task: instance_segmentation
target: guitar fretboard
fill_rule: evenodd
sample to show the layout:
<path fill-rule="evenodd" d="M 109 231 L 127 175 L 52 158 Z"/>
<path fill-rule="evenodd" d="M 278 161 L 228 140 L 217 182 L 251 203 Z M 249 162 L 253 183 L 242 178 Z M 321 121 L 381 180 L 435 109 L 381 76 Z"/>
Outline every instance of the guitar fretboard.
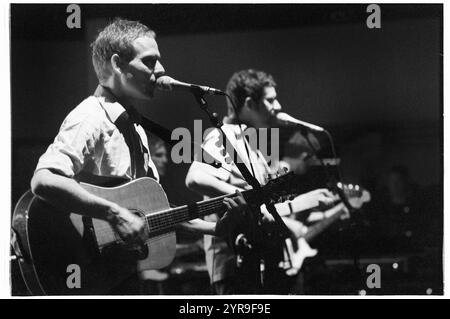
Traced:
<path fill-rule="evenodd" d="M 152 236 L 169 231 L 179 224 L 193 219 L 198 218 L 215 213 L 219 214 L 223 213 L 227 210 L 227 206 L 223 204 L 223 199 L 227 197 L 233 197 L 236 195 L 232 194 L 233 195 L 226 195 L 214 198 L 191 204 L 185 205 L 175 208 L 154 213 L 147 215 L 146 218 L 149 228 L 149 235 Z M 248 203 L 252 203 L 256 201 L 256 194 L 253 190 L 243 191 L 242 194 L 247 202 Z"/>

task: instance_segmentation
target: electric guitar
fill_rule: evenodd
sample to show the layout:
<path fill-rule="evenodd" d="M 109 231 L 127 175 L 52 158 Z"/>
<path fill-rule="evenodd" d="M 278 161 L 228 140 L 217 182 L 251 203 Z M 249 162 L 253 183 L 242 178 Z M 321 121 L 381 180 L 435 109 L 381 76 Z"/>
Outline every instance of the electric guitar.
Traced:
<path fill-rule="evenodd" d="M 59 211 L 48 203 L 35 196 L 29 191 L 21 197 L 15 208 L 12 223 L 12 242 L 19 264 L 22 275 L 29 291 L 34 295 L 56 295 L 105 294 L 132 274 L 151 269 L 159 269 L 170 264 L 175 255 L 176 248 L 175 225 L 210 214 L 225 212 L 227 208 L 223 203 L 224 197 L 232 197 L 236 194 L 223 196 L 171 209 L 165 193 L 160 185 L 151 178 L 144 177 L 116 187 L 109 188 L 80 183 L 88 192 L 119 204 L 144 219 L 146 239 L 141 245 L 126 245 L 108 222 L 69 212 Z M 259 206 L 268 199 L 276 201 L 291 195 L 289 189 L 295 188 L 296 181 L 293 174 L 287 174 L 269 182 L 258 192 L 251 190 L 241 192 L 249 205 Z"/>
<path fill-rule="evenodd" d="M 324 219 L 309 227 L 305 235 L 297 239 L 296 247 L 295 248 L 291 239 L 286 239 L 286 244 L 287 252 L 285 252 L 285 259 L 290 261 L 290 265 L 287 265 L 286 270 L 286 274 L 290 276 L 296 275 L 301 268 L 305 259 L 309 257 L 313 257 L 317 255 L 318 251 L 317 249 L 313 249 L 309 244 L 312 240 L 325 230 L 345 214 L 349 213 L 347 208 L 343 202 L 324 212 Z M 369 202 L 371 199 L 370 193 L 366 190 L 356 185 L 347 186 L 341 184 L 340 187 L 345 195 L 346 195 L 349 203 L 354 210 L 361 208 L 363 204 Z"/>

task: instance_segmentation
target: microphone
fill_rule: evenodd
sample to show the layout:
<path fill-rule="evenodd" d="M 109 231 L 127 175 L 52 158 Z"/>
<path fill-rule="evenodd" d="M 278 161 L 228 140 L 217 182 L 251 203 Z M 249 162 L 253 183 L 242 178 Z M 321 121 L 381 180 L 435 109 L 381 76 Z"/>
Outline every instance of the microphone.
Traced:
<path fill-rule="evenodd" d="M 307 128 L 313 131 L 319 132 L 323 132 L 327 131 L 325 129 L 321 127 L 307 122 L 301 121 L 283 112 L 278 112 L 275 117 L 279 120 L 286 122 L 290 124 L 294 124 L 302 126 Z"/>
<path fill-rule="evenodd" d="M 194 93 L 200 93 L 212 95 L 224 95 L 226 94 L 222 91 L 211 87 L 198 85 L 189 83 L 182 82 L 174 79 L 168 76 L 161 76 L 156 79 L 156 87 L 161 90 L 169 91 L 176 90 L 188 90 Z"/>

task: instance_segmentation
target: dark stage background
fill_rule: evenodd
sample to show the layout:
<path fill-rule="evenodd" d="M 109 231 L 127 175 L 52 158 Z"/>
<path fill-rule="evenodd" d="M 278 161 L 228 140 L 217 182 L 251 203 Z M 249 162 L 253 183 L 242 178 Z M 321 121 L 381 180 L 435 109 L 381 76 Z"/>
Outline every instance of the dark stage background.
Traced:
<path fill-rule="evenodd" d="M 278 84 L 279 100 L 285 111 L 293 116 L 328 128 L 335 139 L 342 164 L 344 182 L 360 183 L 375 193 L 383 187 L 387 173 L 392 166 L 400 165 L 408 169 L 412 183 L 426 192 L 432 192 L 438 212 L 435 232 L 441 234 L 442 193 L 442 5 L 381 5 L 382 29 L 368 29 L 366 25 L 366 6 L 352 5 L 81 5 L 82 29 L 66 28 L 66 5 L 12 5 L 11 10 L 12 165 L 12 200 L 13 206 L 27 189 L 37 160 L 56 134 L 65 115 L 95 89 L 96 79 L 91 63 L 89 45 L 94 40 L 97 30 L 105 25 L 107 20 L 116 16 L 139 20 L 156 30 L 163 64 L 168 74 L 177 79 L 222 88 L 234 71 L 245 68 L 258 68 L 273 74 Z M 193 130 L 193 119 L 204 119 L 203 128 L 208 127 L 208 123 L 191 96 L 182 92 L 158 93 L 153 102 L 139 107 L 145 114 L 170 128 L 185 127 Z M 179 204 L 201 199 L 183 186 L 188 164 L 169 164 L 168 174 L 162 181 L 171 202 Z M 211 96 L 208 101 L 219 114 L 226 114 L 225 99 Z"/>

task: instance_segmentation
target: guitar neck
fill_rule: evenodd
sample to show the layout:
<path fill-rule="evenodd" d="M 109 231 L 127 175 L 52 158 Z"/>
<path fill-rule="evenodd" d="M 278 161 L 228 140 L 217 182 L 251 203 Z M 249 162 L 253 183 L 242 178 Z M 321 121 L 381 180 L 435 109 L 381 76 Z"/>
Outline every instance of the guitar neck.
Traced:
<path fill-rule="evenodd" d="M 228 208 L 223 203 L 223 199 L 227 197 L 232 197 L 237 196 L 234 194 L 229 194 L 195 203 L 181 206 L 176 208 L 153 213 L 145 216 L 149 227 L 149 232 L 150 236 L 159 234 L 170 230 L 179 224 L 196 218 L 200 218 L 215 213 L 220 214 L 225 212 Z M 247 202 L 248 203 L 252 203 L 256 201 L 256 198 L 254 190 L 243 191 L 242 194 Z"/>
<path fill-rule="evenodd" d="M 338 204 L 338 205 L 328 211 L 331 215 L 330 217 L 327 217 L 323 220 L 309 227 L 307 232 L 304 238 L 308 243 L 325 230 L 336 221 L 341 217 L 341 215 L 345 213 L 344 205 L 342 204 Z"/>

